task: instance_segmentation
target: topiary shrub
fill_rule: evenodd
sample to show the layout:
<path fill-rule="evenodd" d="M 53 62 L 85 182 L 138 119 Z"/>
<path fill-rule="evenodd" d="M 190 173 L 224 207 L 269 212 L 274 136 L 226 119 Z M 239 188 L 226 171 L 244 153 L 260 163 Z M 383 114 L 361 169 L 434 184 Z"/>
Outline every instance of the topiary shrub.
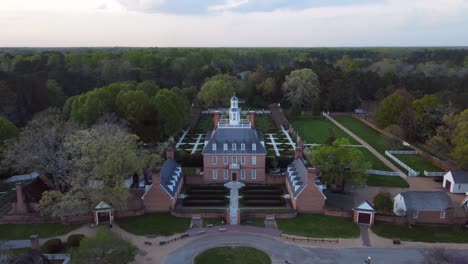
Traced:
<path fill-rule="evenodd" d="M 78 247 L 80 246 L 80 242 L 85 236 L 82 234 L 72 234 L 67 238 L 67 242 L 68 246 L 73 247 Z"/>
<path fill-rule="evenodd" d="M 63 244 L 61 240 L 57 238 L 53 238 L 46 241 L 42 246 L 42 250 L 44 253 L 53 254 L 60 252 L 63 248 Z"/>

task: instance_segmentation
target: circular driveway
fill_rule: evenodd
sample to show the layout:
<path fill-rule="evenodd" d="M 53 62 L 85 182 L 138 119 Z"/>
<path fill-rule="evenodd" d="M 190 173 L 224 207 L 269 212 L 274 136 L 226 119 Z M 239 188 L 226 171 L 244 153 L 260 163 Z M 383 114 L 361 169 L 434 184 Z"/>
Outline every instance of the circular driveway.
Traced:
<path fill-rule="evenodd" d="M 373 263 L 417 263 L 423 260 L 423 256 L 420 249 L 384 249 L 366 248 L 336 249 L 312 247 L 308 247 L 284 242 L 271 237 L 255 234 L 236 232 L 228 232 L 203 235 L 178 248 L 165 257 L 163 264 L 192 264 L 195 257 L 200 253 L 210 248 L 224 246 L 234 245 L 255 247 L 267 253 L 271 258 L 273 264 L 286 264 L 284 263 L 297 264 L 303 263 L 312 264 L 321 264 L 342 263 L 346 264 L 355 263 L 363 263 L 368 256 L 372 257 Z"/>

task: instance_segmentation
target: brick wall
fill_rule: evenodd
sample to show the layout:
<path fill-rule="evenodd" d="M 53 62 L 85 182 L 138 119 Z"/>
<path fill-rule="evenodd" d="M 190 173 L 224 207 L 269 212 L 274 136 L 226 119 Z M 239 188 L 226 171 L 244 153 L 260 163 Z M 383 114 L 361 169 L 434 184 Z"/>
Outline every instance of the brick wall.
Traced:
<path fill-rule="evenodd" d="M 170 214 L 176 217 L 187 218 L 191 218 L 194 216 L 199 216 L 203 218 L 221 218 L 225 219 L 226 217 L 226 212 L 181 212 L 171 211 Z"/>
<path fill-rule="evenodd" d="M 353 218 L 353 216 L 354 212 L 352 211 L 336 210 L 324 209 L 323 212 L 324 215 L 331 216 L 347 218 Z"/>
<path fill-rule="evenodd" d="M 274 215 L 275 218 L 280 219 L 291 219 L 296 217 L 297 215 L 297 211 L 293 210 L 295 211 L 287 212 L 268 213 L 264 212 L 255 212 L 241 213 L 242 219 L 257 218 L 262 218 L 262 219 L 266 218 L 267 215 Z"/>
<path fill-rule="evenodd" d="M 153 174 L 153 183 L 150 188 L 144 196 L 143 199 L 143 203 L 145 207 L 145 212 L 169 212 L 173 207 L 176 201 L 170 195 L 160 184 L 161 179 L 160 178 L 160 172 L 156 170 Z M 180 187 L 184 184 L 180 182 L 179 187 Z"/>
<path fill-rule="evenodd" d="M 237 179 L 238 181 L 254 183 L 266 183 L 266 175 L 265 171 L 266 161 L 265 155 L 244 155 L 240 154 L 236 155 L 225 155 L 219 154 L 221 155 L 204 155 L 203 160 L 204 164 L 204 168 L 203 179 L 204 183 L 225 183 L 231 181 L 232 171 L 237 171 Z M 229 164 L 232 164 L 232 157 L 237 156 L 237 164 L 240 164 L 240 169 L 233 170 L 229 170 Z M 256 169 L 256 179 L 252 179 L 251 175 L 252 169 Z M 245 179 L 241 179 L 241 170 L 245 169 Z M 217 170 L 217 178 L 213 179 L 212 171 Z M 228 179 L 224 179 L 224 170 L 228 170 Z M 256 156 L 256 165 L 252 164 L 252 156 Z M 224 157 L 226 156 L 228 160 L 228 165 L 224 165 Z M 216 164 L 213 164 L 212 156 L 216 156 Z M 244 156 L 245 163 L 241 165 L 241 157 Z"/>

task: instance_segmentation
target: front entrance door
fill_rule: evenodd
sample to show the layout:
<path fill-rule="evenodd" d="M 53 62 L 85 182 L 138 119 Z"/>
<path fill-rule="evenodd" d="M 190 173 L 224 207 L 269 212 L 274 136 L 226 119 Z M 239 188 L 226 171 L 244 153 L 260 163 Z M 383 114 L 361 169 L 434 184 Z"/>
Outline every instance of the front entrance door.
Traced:
<path fill-rule="evenodd" d="M 109 212 L 99 212 L 98 215 L 98 222 L 101 223 L 106 223 L 110 222 L 110 217 Z"/>
<path fill-rule="evenodd" d="M 370 224 L 371 216 L 371 214 L 363 213 L 359 212 L 358 215 L 358 223 L 363 224 Z"/>
<path fill-rule="evenodd" d="M 445 186 L 446 190 L 450 192 L 451 185 L 451 181 L 447 180 L 446 179 Z"/>
<path fill-rule="evenodd" d="M 232 181 L 237 181 L 237 173 L 236 172 L 232 172 Z"/>

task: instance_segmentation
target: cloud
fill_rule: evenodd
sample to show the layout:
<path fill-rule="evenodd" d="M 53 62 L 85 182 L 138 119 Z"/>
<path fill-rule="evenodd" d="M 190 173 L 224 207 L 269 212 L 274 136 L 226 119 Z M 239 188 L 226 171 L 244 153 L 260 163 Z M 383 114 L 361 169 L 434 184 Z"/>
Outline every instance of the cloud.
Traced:
<path fill-rule="evenodd" d="M 249 0 L 227 0 L 224 4 L 220 5 L 209 6 L 208 9 L 208 10 L 213 11 L 226 11 L 234 9 L 242 5 L 249 3 Z"/>

